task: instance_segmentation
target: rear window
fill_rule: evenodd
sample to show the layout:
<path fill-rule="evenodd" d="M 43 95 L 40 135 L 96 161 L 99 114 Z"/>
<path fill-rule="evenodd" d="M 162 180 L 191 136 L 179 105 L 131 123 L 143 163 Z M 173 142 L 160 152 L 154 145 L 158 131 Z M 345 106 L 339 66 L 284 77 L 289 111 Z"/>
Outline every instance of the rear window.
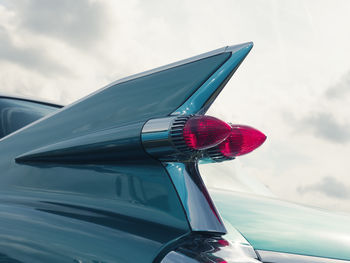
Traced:
<path fill-rule="evenodd" d="M 57 105 L 57 107 L 37 102 L 23 100 L 17 99 L 4 98 L 0 98 L 0 138 L 1 138 L 29 124 L 59 109 Z"/>

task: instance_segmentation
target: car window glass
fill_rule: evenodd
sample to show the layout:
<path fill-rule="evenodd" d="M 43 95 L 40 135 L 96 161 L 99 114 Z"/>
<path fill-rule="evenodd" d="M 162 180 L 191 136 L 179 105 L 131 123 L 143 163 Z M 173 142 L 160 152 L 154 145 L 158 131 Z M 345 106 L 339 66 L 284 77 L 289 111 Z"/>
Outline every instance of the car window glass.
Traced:
<path fill-rule="evenodd" d="M 59 109 L 58 108 L 44 104 L 28 101 L 16 99 L 0 98 L 0 138 L 1 138 L 29 124 Z"/>

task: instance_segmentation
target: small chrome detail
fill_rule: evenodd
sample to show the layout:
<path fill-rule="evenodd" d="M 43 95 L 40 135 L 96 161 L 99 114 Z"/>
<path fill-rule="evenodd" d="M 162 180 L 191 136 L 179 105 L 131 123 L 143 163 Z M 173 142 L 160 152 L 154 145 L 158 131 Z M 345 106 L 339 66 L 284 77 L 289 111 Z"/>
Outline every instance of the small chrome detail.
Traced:
<path fill-rule="evenodd" d="M 142 130 L 142 143 L 146 151 L 146 152 L 162 161 L 174 161 L 189 160 L 195 158 L 198 152 L 188 147 L 183 137 L 183 129 L 186 122 L 192 115 L 182 116 L 173 116 L 164 118 L 152 119 L 146 122 Z"/>
<path fill-rule="evenodd" d="M 168 117 L 164 118 L 152 119 L 147 121 L 143 127 L 141 137 L 143 146 L 147 153 L 148 153 L 154 157 L 158 158 L 162 158 L 167 156 L 171 156 L 175 150 L 169 139 L 169 132 L 171 124 L 176 117 Z"/>
<path fill-rule="evenodd" d="M 183 130 L 185 125 L 187 121 L 191 116 L 179 116 L 173 120 L 170 130 L 170 138 L 172 143 L 175 147 L 175 148 L 181 152 L 186 152 L 190 154 L 194 152 L 194 150 L 190 149 L 185 142 L 183 135 Z"/>
<path fill-rule="evenodd" d="M 142 133 L 153 133 L 165 131 L 168 131 L 169 128 L 171 123 L 176 117 L 166 117 L 164 118 L 160 118 L 152 119 L 146 122 L 144 126 L 143 125 Z"/>
<path fill-rule="evenodd" d="M 206 150 L 204 154 L 203 154 L 206 158 L 210 158 L 212 161 L 217 162 L 221 162 L 229 160 L 232 160 L 236 158 L 232 157 L 227 157 L 222 154 L 217 147 L 214 147 L 214 148 Z"/>
<path fill-rule="evenodd" d="M 184 240 L 176 247 L 166 254 L 160 263 L 178 263 L 182 262 L 187 263 L 198 263 L 217 262 L 240 263 L 261 263 L 258 259 L 253 249 L 250 245 L 243 244 L 236 242 L 232 243 L 222 237 L 194 235 Z"/>

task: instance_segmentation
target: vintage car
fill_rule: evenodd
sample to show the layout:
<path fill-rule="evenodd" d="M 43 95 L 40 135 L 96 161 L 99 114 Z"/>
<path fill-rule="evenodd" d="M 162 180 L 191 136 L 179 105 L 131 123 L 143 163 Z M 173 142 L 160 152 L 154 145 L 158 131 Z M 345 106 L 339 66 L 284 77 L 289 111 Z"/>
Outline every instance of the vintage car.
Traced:
<path fill-rule="evenodd" d="M 208 189 L 203 182 L 198 167 L 199 163 L 223 163 L 254 150 L 266 140 L 265 134 L 246 125 L 230 124 L 204 114 L 252 48 L 252 42 L 223 48 L 153 70 L 122 79 L 66 107 L 50 103 L 4 95 L 0 97 L 0 188 L 0 262 L 139 262 L 216 262 L 268 262 L 272 263 L 307 262 L 350 262 L 350 220 L 348 216 L 286 202 L 277 199 L 225 190 Z M 214 172 L 208 176 L 220 178 L 219 173 Z"/>

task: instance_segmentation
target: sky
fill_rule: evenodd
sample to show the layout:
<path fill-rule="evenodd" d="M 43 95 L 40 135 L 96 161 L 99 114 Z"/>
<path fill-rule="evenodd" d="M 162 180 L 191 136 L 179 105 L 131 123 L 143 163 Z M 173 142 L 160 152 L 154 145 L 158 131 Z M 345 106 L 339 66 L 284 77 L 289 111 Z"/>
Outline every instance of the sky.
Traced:
<path fill-rule="evenodd" d="M 68 104 L 95 91 L 117 79 L 225 46 L 254 41 L 254 48 L 209 110 L 209 114 L 233 123 L 250 125 L 264 132 L 269 137 L 261 148 L 228 164 L 216 164 L 233 170 L 248 186 L 256 179 L 276 196 L 291 201 L 338 211 L 350 212 L 350 33 L 350 0 L 312 0 L 218 0 L 214 1 L 198 0 L 147 0 L 110 1 L 96 0 L 0 0 L 0 92 L 46 99 L 64 104 Z"/>

